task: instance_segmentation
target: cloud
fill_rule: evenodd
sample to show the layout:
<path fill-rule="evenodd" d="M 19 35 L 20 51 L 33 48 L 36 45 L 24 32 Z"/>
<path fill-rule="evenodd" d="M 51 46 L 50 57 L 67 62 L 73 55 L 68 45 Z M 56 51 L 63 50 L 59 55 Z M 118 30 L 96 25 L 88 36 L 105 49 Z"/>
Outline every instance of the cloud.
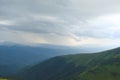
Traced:
<path fill-rule="evenodd" d="M 0 20 L 0 25 L 13 25 L 15 24 L 11 21 L 7 20 L 2 20 L 1 22 Z"/>
<path fill-rule="evenodd" d="M 38 34 L 31 33 L 27 32 L 20 31 L 8 30 L 0 30 L 0 34 L 1 38 L 0 36 L 0 42 L 7 42 L 18 43 L 26 45 L 30 45 L 38 43 L 45 43 L 47 42 L 43 39 L 45 38 L 43 38 Z M 7 37 L 6 38 L 6 36 L 7 36 Z"/>
<path fill-rule="evenodd" d="M 119 33 L 120 27 L 120 19 L 119 21 L 120 15 L 120 11 L 119 9 L 120 5 L 120 1 L 118 0 L 67 0 L 33 0 L 9 0 L 11 1 L 5 0 L 1 0 L 0 3 L 0 34 L 1 32 L 0 39 L 1 41 L 16 42 L 25 44 L 25 43 L 29 44 L 40 43 L 44 43 L 53 44 L 74 46 L 83 45 L 93 45 L 91 44 L 98 45 L 110 45 L 108 46 L 115 44 L 116 46 L 116 42 L 119 42 L 120 36 L 119 37 L 120 31 Z"/>

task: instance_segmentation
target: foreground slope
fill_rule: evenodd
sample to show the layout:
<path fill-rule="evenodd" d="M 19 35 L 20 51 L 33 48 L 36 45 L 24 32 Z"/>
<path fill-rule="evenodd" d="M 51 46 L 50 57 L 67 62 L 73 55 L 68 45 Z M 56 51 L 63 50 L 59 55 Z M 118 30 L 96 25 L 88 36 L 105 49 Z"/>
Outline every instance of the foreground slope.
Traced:
<path fill-rule="evenodd" d="M 0 78 L 0 80 L 9 80 L 5 78 L 4 78 Z"/>
<path fill-rule="evenodd" d="M 120 78 L 120 48 L 115 48 L 117 49 L 114 49 L 98 53 L 90 54 L 84 54 L 70 55 L 54 57 L 54 58 L 47 60 L 28 69 L 18 75 L 14 80 L 119 80 Z"/>

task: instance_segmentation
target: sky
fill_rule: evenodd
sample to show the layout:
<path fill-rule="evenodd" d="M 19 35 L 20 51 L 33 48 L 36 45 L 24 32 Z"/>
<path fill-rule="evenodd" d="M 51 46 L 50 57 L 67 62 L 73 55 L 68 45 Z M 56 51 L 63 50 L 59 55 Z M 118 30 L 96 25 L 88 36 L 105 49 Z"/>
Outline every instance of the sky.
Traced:
<path fill-rule="evenodd" d="M 0 0 L 0 43 L 4 43 L 7 42 L 23 44 L 27 45 L 40 44 L 49 44 L 67 46 L 86 46 L 93 47 L 91 46 L 97 47 L 101 47 L 110 48 L 120 46 L 120 0 Z"/>

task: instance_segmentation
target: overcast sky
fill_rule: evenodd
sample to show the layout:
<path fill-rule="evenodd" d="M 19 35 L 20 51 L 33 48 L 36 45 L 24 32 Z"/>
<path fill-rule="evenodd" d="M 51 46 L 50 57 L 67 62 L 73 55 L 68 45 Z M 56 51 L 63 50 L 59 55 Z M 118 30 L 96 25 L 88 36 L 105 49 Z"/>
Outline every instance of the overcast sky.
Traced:
<path fill-rule="evenodd" d="M 53 44 L 57 45 L 74 46 L 85 46 L 89 45 L 109 47 L 115 47 L 120 46 L 120 0 L 0 0 L 0 42 L 8 42 L 24 44 L 30 45 L 33 44 Z"/>

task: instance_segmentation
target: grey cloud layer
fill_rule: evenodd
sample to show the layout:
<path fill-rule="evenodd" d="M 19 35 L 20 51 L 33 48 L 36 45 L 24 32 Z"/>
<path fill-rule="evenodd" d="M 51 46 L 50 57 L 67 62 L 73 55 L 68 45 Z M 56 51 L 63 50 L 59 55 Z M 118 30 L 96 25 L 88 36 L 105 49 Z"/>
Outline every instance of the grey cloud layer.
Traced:
<path fill-rule="evenodd" d="M 89 21 L 99 16 L 109 14 L 120 13 L 119 6 L 120 8 L 120 1 L 118 0 L 33 0 L 35 1 L 31 0 L 0 0 L 0 21 L 6 20 L 11 21 L 15 24 L 9 25 L 1 25 L 0 23 L 1 30 L 3 29 L 7 29 L 11 30 L 28 32 L 32 33 L 43 34 L 47 34 L 51 36 L 50 34 L 54 34 L 60 36 L 67 36 L 77 40 L 81 39 L 81 37 L 100 38 L 111 38 L 111 36 L 115 36 L 114 33 L 111 33 L 110 29 L 105 28 L 104 23 L 103 26 L 97 25 L 92 25 Z M 47 35 L 46 39 L 50 38 Z"/>

